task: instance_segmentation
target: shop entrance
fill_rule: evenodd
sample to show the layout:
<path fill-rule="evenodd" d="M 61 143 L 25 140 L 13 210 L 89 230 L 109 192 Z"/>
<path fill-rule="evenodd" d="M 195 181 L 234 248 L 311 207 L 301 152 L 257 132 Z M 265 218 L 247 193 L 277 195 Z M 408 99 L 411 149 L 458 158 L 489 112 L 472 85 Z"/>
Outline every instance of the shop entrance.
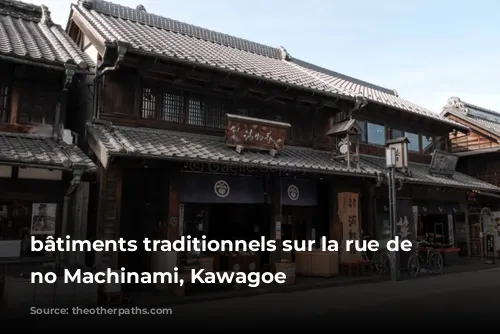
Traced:
<path fill-rule="evenodd" d="M 268 240 L 270 236 L 269 213 L 268 205 L 264 204 L 226 204 L 214 203 L 210 204 L 188 203 L 184 203 L 184 210 L 183 234 L 199 238 L 205 235 L 208 240 L 229 240 L 233 241 L 240 240 L 244 240 L 248 242 L 252 240 L 259 240 L 264 237 Z M 213 258 L 213 270 L 218 271 L 235 270 L 247 272 L 254 271 L 261 271 L 261 269 L 269 260 L 269 252 L 208 252 L 204 253 L 190 252 L 185 252 L 182 257 L 184 265 L 188 265 L 197 259 L 210 257 Z"/>
<path fill-rule="evenodd" d="M 433 243 L 445 245 L 450 243 L 449 229 L 448 222 L 448 215 L 438 214 L 432 214 L 428 215 L 423 215 L 421 221 L 422 221 L 420 235 L 424 237 L 429 241 Z"/>
<path fill-rule="evenodd" d="M 316 240 L 316 236 L 313 233 L 312 223 L 314 207 L 282 206 L 282 230 L 281 234 L 283 240 L 303 241 L 312 240 Z M 287 253 L 282 251 L 282 256 L 291 262 L 295 262 L 295 251 Z M 302 243 L 298 244 L 302 246 Z"/>
<path fill-rule="evenodd" d="M 137 240 L 138 247 L 138 251 L 134 252 L 123 252 L 119 254 L 118 262 L 120 267 L 125 267 L 127 271 L 142 272 L 149 272 L 151 269 L 151 253 L 142 250 L 142 240 L 145 238 L 154 238 L 157 226 L 166 216 L 166 209 L 164 204 L 169 202 L 165 199 L 169 196 L 164 186 L 167 173 L 160 169 L 124 169 L 123 174 L 121 219 L 120 228 L 120 237 L 129 240 Z M 142 284 L 126 284 L 122 286 L 124 291 L 138 290 L 146 286 Z"/>

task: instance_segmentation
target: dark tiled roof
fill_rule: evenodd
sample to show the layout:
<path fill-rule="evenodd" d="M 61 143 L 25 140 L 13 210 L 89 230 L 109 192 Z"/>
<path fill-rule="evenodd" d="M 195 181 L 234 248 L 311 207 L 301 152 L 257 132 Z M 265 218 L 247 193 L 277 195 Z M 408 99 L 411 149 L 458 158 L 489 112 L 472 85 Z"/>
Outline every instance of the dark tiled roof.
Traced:
<path fill-rule="evenodd" d="M 267 153 L 246 151 L 240 154 L 225 146 L 224 138 L 218 137 L 150 129 L 115 126 L 101 122 L 87 123 L 87 131 L 104 149 L 108 156 L 116 155 L 136 157 L 144 157 L 169 160 L 226 164 L 242 167 L 254 167 L 261 171 L 277 169 L 293 172 L 294 171 L 331 174 L 346 174 L 376 177 L 376 173 L 383 173 L 385 169 L 385 162 L 383 158 L 367 156 L 362 156 L 359 169 L 348 169 L 345 163 L 332 160 L 330 152 L 290 146 L 286 146 L 285 150 L 274 158 Z M 444 186 L 493 191 L 500 191 L 497 187 L 457 172 L 452 178 L 433 176 L 428 174 L 428 166 L 412 163 L 410 167 L 413 173 L 412 178 L 407 178 L 402 175 L 397 176 L 411 182 L 440 186 Z"/>
<path fill-rule="evenodd" d="M 276 59 L 280 59 L 280 50 L 276 48 L 239 38 L 217 32 L 174 20 L 150 13 L 140 9 L 135 9 L 103 1 L 93 1 L 93 7 L 97 12 L 114 17 L 121 18 L 145 25 L 165 30 L 200 39 L 233 48 L 257 54 Z"/>
<path fill-rule="evenodd" d="M 169 160 L 188 161 L 227 164 L 237 166 L 257 167 L 262 171 L 277 169 L 289 171 L 299 171 L 337 174 L 348 173 L 354 173 L 362 175 L 375 176 L 378 169 L 369 165 L 362 165 L 360 169 L 353 169 L 349 170 L 345 164 L 331 161 L 331 153 L 324 151 L 289 146 L 275 158 L 268 153 L 262 152 L 246 152 L 239 154 L 233 149 L 228 148 L 225 144 L 223 138 L 219 137 L 151 129 L 114 126 L 106 125 L 95 122 L 87 124 L 88 134 L 94 137 L 106 148 L 108 155 L 124 155 L 164 159 Z"/>
<path fill-rule="evenodd" d="M 58 66 L 66 64 L 72 64 L 77 65 L 80 70 L 86 70 L 95 66 L 88 56 L 77 47 L 77 46 L 60 26 L 53 23 L 50 18 L 50 13 L 46 7 L 33 5 L 17 1 L 7 0 L 0 0 L 0 56 L 4 56 L 36 62 L 41 62 Z"/>
<path fill-rule="evenodd" d="M 428 118 L 441 122 L 445 122 L 451 125 L 458 125 L 458 123 L 446 119 L 440 115 L 399 97 L 396 91 L 381 87 L 323 68 L 300 60 L 291 60 L 298 65 L 315 71 L 318 79 L 331 85 L 364 97 L 369 101 L 394 108 Z M 464 127 L 462 124 L 460 127 Z"/>
<path fill-rule="evenodd" d="M 496 136 L 500 136 L 500 113 L 484 108 L 478 106 L 461 100 L 457 97 L 451 97 L 443 109 L 442 115 L 451 114 L 484 130 Z"/>
<path fill-rule="evenodd" d="M 499 192 L 500 188 L 464 174 L 457 172 L 454 173 L 453 177 L 439 176 L 429 174 L 429 165 L 417 163 L 410 163 L 409 168 L 411 172 L 411 177 L 406 176 L 404 177 L 405 181 L 411 183 L 433 185 L 457 188 L 483 190 Z M 383 158 L 371 156 L 364 156 L 365 161 L 369 161 L 382 169 L 385 165 L 385 159 Z"/>
<path fill-rule="evenodd" d="M 460 128 L 464 127 L 452 121 L 398 97 L 393 91 L 300 61 L 292 59 L 283 48 L 273 48 L 166 18 L 143 11 L 122 6 L 100 0 L 84 0 L 73 6 L 73 10 L 83 17 L 106 42 L 111 43 L 118 41 L 129 43 L 133 51 L 145 54 L 165 57 L 165 58 L 197 63 L 207 66 L 282 83 L 288 85 L 352 98 L 362 96 L 371 101 L 429 118 Z"/>
<path fill-rule="evenodd" d="M 131 19 L 135 17 L 126 14 L 135 11 L 131 9 L 124 10 L 122 6 L 106 3 L 110 7 L 117 7 L 112 12 L 120 15 L 114 16 L 99 13 L 96 9 L 88 10 L 83 3 L 73 7 L 84 19 L 92 25 L 97 33 L 101 35 L 103 39 L 110 43 L 117 41 L 129 43 L 136 52 L 158 55 L 171 59 L 193 62 L 241 74 L 308 89 L 341 95 L 355 96 L 349 93 L 341 91 L 309 75 L 305 75 L 303 70 L 297 68 L 292 64 L 273 57 L 269 57 L 248 51 L 252 48 L 242 49 L 236 47 L 246 43 L 236 44 L 229 46 L 208 40 L 183 34 L 174 30 L 160 29 L 155 25 L 145 25 Z M 94 4 L 102 4 L 102 1 L 94 1 Z M 173 29 L 176 24 L 171 24 Z M 152 15 L 142 13 L 140 15 Z M 164 19 L 166 23 L 170 19 Z M 193 27 L 194 30 L 200 29 Z"/>
<path fill-rule="evenodd" d="M 76 168 L 91 171 L 96 169 L 96 165 L 75 145 L 71 145 L 64 142 L 57 142 L 51 138 L 27 134 L 5 133 L 0 133 L 0 161 L 5 163 L 24 164 L 32 164 L 46 167 L 61 168 L 70 170 Z"/>

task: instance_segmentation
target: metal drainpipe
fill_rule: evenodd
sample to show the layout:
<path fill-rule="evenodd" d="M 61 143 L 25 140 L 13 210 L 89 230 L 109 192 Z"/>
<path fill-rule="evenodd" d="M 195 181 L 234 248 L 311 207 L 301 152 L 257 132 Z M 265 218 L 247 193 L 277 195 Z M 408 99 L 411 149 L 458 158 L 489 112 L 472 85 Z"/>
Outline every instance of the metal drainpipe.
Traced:
<path fill-rule="evenodd" d="M 65 239 L 67 232 L 69 211 L 69 206 L 71 202 L 71 195 L 78 186 L 81 181 L 82 170 L 76 169 L 73 173 L 73 178 L 68 189 L 67 190 L 64 197 L 61 226 L 61 238 Z M 62 252 L 56 252 L 56 272 L 59 272 L 61 269 L 61 265 L 64 261 L 65 257 Z"/>
<path fill-rule="evenodd" d="M 125 43 L 117 42 L 117 51 L 118 55 L 113 66 L 106 67 L 97 73 L 96 74 L 93 81 L 94 81 L 93 108 L 93 116 L 95 119 L 99 119 L 98 92 L 101 90 L 98 88 L 100 81 L 101 77 L 108 72 L 116 71 L 120 66 L 128 50 L 129 44 Z"/>
<path fill-rule="evenodd" d="M 68 209 L 71 198 L 71 196 L 65 194 L 64 199 L 62 216 L 61 233 L 61 237 L 64 241 L 67 231 Z M 61 265 L 64 259 L 63 253 L 58 251 L 56 255 L 56 271 L 59 272 L 62 270 Z"/>
<path fill-rule="evenodd" d="M 66 120 L 67 100 L 68 91 L 73 81 L 77 66 L 73 64 L 65 64 L 65 71 L 63 85 L 61 92 L 61 99 L 58 103 L 56 107 L 55 118 L 53 129 L 53 139 L 57 141 L 62 140 L 62 131 L 64 128 L 64 124 Z"/>

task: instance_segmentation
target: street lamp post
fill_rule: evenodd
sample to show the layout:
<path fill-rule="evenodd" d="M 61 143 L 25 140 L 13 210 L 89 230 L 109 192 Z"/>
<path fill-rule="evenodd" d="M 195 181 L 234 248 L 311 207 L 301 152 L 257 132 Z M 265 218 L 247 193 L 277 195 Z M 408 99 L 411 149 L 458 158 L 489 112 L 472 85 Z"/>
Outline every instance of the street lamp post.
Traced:
<path fill-rule="evenodd" d="M 396 149 L 393 147 L 387 147 L 386 150 L 386 163 L 388 183 L 389 197 L 389 214 L 391 230 L 391 237 L 394 241 L 397 235 L 397 218 L 396 209 L 397 211 L 396 202 L 396 182 L 395 178 L 396 160 Z M 396 281 L 400 280 L 399 265 L 399 251 L 391 251 L 390 254 L 391 266 L 390 270 L 391 274 L 391 280 Z"/>

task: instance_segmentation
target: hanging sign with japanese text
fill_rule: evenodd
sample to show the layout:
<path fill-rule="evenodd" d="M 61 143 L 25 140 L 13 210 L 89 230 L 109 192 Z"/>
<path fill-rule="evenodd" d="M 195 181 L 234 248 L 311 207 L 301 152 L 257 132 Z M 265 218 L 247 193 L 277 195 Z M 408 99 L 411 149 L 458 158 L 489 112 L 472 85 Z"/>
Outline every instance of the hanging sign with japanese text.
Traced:
<path fill-rule="evenodd" d="M 246 149 L 251 149 L 269 151 L 273 149 L 279 152 L 283 150 L 287 131 L 291 126 L 287 123 L 266 120 L 235 115 L 227 114 L 226 139 L 226 146 L 233 147 L 241 146 Z"/>
<path fill-rule="evenodd" d="M 440 175 L 453 176 L 454 172 L 455 172 L 458 161 L 458 156 L 451 153 L 446 152 L 437 150 L 435 150 L 433 154 L 431 163 L 429 167 L 429 173 L 432 174 Z"/>
<path fill-rule="evenodd" d="M 352 247 L 349 251 L 346 251 L 346 240 L 360 240 L 360 230 L 361 232 L 359 217 L 359 193 L 344 192 L 338 194 L 338 216 L 343 230 L 343 234 L 341 258 L 341 262 L 357 261 L 362 259 L 362 254 Z"/>

